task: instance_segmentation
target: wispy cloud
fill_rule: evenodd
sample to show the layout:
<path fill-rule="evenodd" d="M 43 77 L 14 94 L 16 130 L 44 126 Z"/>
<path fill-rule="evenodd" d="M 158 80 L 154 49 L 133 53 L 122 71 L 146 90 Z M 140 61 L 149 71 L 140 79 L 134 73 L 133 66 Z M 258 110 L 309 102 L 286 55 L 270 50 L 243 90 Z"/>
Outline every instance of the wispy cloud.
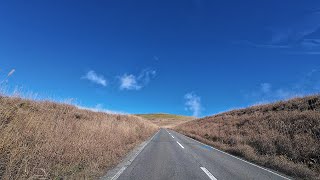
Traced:
<path fill-rule="evenodd" d="M 320 46 L 320 39 L 303 39 L 301 43 L 302 46 L 306 48 L 311 50 L 315 48 L 319 48 Z"/>
<path fill-rule="evenodd" d="M 137 79 L 135 75 L 131 74 L 127 75 L 129 74 L 125 74 L 120 77 L 120 89 L 123 90 L 139 90 L 143 87 L 139 85 L 138 84 Z"/>
<path fill-rule="evenodd" d="M 103 104 L 98 104 L 93 107 L 88 107 L 77 105 L 75 106 L 80 109 L 88 110 L 96 112 L 102 112 L 110 114 L 129 114 L 122 111 L 118 111 L 107 109 L 103 107 Z"/>
<path fill-rule="evenodd" d="M 273 32 L 271 42 L 273 44 L 279 44 L 283 43 L 286 44 L 290 43 L 294 44 L 304 40 L 309 35 L 319 30 L 320 24 L 319 17 L 320 19 L 320 12 L 314 12 L 307 14 L 300 19 L 296 20 L 294 23 L 286 25 L 287 26 L 275 28 L 271 28 L 269 29 Z"/>
<path fill-rule="evenodd" d="M 15 69 L 13 69 L 8 73 L 7 77 L 9 77 L 13 75 L 15 71 Z"/>
<path fill-rule="evenodd" d="M 286 45 L 270 44 L 265 42 L 261 43 L 258 43 L 247 40 L 243 40 L 241 41 L 235 41 L 232 43 L 236 44 L 245 45 L 258 48 L 262 48 L 277 49 L 290 49 L 291 47 L 290 45 Z"/>
<path fill-rule="evenodd" d="M 202 108 L 201 103 L 201 98 L 197 95 L 195 93 L 191 92 L 191 93 L 184 94 L 186 95 L 184 97 L 186 101 L 185 104 L 185 108 L 187 111 L 191 111 L 193 114 L 193 116 L 198 117 L 201 115 Z"/>
<path fill-rule="evenodd" d="M 290 84 L 284 87 L 273 87 L 271 83 L 264 83 L 260 84 L 258 88 L 251 92 L 245 95 L 245 97 L 251 100 L 255 101 L 255 104 L 258 104 L 271 102 L 279 100 L 287 99 L 311 94 L 319 93 L 320 91 L 320 70 L 318 69 L 314 69 L 302 76 L 301 79 L 296 82 L 292 84 Z"/>
<path fill-rule="evenodd" d="M 144 69 L 140 74 L 138 78 L 138 80 L 142 82 L 142 84 L 146 85 L 147 84 L 151 81 L 150 80 L 156 76 L 156 71 L 152 69 Z"/>
<path fill-rule="evenodd" d="M 139 75 L 129 74 L 125 74 L 119 77 L 120 83 L 120 89 L 123 90 L 140 90 L 150 82 L 150 80 L 156 76 L 156 71 L 151 69 L 144 69 Z"/>
<path fill-rule="evenodd" d="M 269 83 L 262 83 L 261 86 L 261 91 L 264 93 L 269 93 L 271 90 L 271 84 Z"/>
<path fill-rule="evenodd" d="M 159 61 L 161 59 L 157 56 L 153 56 L 153 60 L 155 61 Z"/>
<path fill-rule="evenodd" d="M 294 52 L 299 51 L 301 55 L 302 53 L 307 54 L 312 54 L 314 55 L 320 53 L 320 38 L 315 35 L 320 29 L 320 11 L 314 11 L 316 12 L 309 13 L 305 15 L 299 19 L 296 19 L 293 23 L 289 24 L 283 24 L 283 26 L 277 27 L 270 27 L 266 30 L 271 34 L 271 38 L 264 42 L 254 42 L 248 40 L 237 42 L 241 44 L 246 44 L 254 47 L 263 48 L 269 48 L 286 49 Z M 267 34 L 264 35 L 267 36 Z"/>
<path fill-rule="evenodd" d="M 106 87 L 107 85 L 107 81 L 102 75 L 98 75 L 95 71 L 91 70 L 87 72 L 85 76 L 81 77 L 84 79 L 86 79 L 96 84 Z"/>

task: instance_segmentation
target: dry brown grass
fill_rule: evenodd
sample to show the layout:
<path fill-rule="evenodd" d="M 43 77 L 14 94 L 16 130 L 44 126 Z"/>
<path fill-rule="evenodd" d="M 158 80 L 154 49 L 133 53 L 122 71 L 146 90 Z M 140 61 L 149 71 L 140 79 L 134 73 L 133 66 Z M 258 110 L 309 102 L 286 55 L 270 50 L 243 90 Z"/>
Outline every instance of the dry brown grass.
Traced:
<path fill-rule="evenodd" d="M 157 114 L 137 114 L 137 116 L 144 118 L 150 121 L 160 127 L 167 128 L 171 128 L 183 123 L 196 119 L 194 118 L 196 117 L 178 115 L 170 114 L 159 113 Z"/>
<path fill-rule="evenodd" d="M 303 179 L 320 179 L 320 95 L 315 95 L 271 104 L 256 106 L 244 109 L 236 110 L 189 122 L 181 125 L 174 129 L 186 135 L 221 149 L 259 164 L 285 173 L 291 176 Z"/>
<path fill-rule="evenodd" d="M 80 110 L 74 106 L 49 102 L 38 102 L 16 98 L 0 97 L 0 179 L 94 179 L 102 175 L 109 169 L 115 165 L 135 146 L 150 137 L 157 129 L 155 125 L 138 117 L 126 115 L 113 115 L 109 114 L 92 112 L 87 110 Z"/>

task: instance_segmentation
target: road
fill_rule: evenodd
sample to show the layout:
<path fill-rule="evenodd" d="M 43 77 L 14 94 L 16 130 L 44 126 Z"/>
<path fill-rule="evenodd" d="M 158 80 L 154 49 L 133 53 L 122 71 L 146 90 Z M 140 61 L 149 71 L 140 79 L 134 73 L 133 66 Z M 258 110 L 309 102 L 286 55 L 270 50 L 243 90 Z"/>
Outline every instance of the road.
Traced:
<path fill-rule="evenodd" d="M 117 177 L 112 179 L 125 180 L 167 180 L 171 179 L 178 180 L 210 180 L 255 179 L 273 179 L 278 180 L 289 179 L 288 177 L 253 164 L 235 157 L 211 147 L 203 144 L 171 130 L 161 129 L 136 157 L 128 167 L 122 168 Z"/>

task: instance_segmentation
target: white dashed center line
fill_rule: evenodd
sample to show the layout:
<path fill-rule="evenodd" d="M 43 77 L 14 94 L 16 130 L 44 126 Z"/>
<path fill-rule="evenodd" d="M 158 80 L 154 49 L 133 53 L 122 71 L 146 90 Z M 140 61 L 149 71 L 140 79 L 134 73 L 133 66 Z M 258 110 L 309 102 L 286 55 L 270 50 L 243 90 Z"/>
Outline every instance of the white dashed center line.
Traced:
<path fill-rule="evenodd" d="M 218 180 L 204 167 L 200 167 L 206 174 L 211 180 Z"/>
<path fill-rule="evenodd" d="M 184 149 L 184 147 L 177 141 L 176 141 L 181 148 Z"/>

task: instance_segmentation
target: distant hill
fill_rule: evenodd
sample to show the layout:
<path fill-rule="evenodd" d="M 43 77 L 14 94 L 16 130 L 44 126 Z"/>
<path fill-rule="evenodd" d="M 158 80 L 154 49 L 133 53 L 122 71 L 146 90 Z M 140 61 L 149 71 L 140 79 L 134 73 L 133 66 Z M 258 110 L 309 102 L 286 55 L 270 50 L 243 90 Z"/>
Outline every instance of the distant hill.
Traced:
<path fill-rule="evenodd" d="M 148 120 L 157 125 L 161 127 L 173 127 L 175 126 L 195 119 L 195 117 L 178 115 L 161 113 L 157 113 L 155 114 L 136 114 L 136 116 L 138 116 Z"/>
<path fill-rule="evenodd" d="M 175 130 L 188 136 L 233 154 L 270 168 L 281 171 L 291 176 L 301 179 L 320 179 L 320 95 L 314 95 L 300 98 L 296 98 L 286 101 L 282 101 L 270 104 L 253 106 L 251 107 L 227 112 L 199 119 L 179 125 Z"/>

